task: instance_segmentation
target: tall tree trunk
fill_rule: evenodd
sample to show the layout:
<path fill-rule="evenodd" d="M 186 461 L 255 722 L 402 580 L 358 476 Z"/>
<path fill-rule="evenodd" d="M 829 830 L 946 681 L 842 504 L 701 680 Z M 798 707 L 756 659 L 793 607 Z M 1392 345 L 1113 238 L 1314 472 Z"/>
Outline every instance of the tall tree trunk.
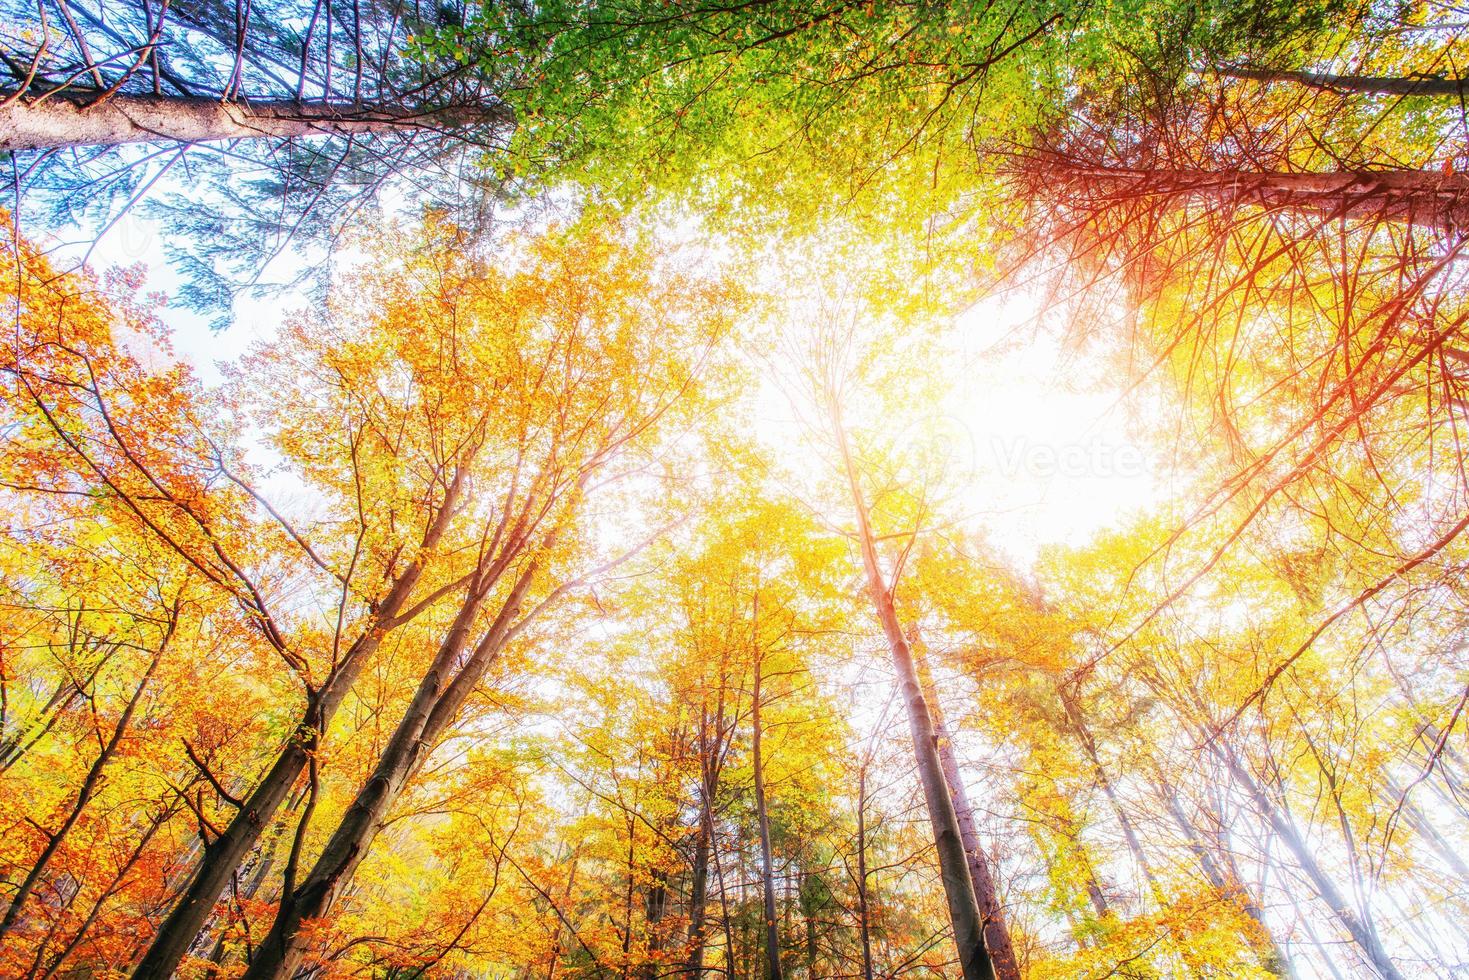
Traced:
<path fill-rule="evenodd" d="M 456 668 L 488 585 L 475 584 L 466 600 L 367 782 L 361 787 L 302 885 L 284 896 L 272 925 L 245 974 L 246 980 L 285 980 L 293 975 L 305 952 L 300 932 L 304 921 L 327 916 L 352 878 L 385 820 L 390 809 L 470 693 L 500 653 L 539 566 L 533 559 L 520 575 L 495 620 L 468 658 Z"/>
<path fill-rule="evenodd" d="M 763 931 L 767 969 L 766 974 L 767 980 L 782 980 L 779 943 L 778 916 L 775 894 L 773 860 L 765 787 L 761 716 L 762 696 L 762 658 L 758 650 L 755 655 L 752 717 L 752 742 L 755 802 L 760 844 L 763 906 Z M 755 601 L 758 609 L 758 593 Z M 758 610 L 756 622 L 758 630 Z"/>
<path fill-rule="evenodd" d="M 1401 812 L 1408 827 L 1424 839 L 1444 863 L 1461 881 L 1469 883 L 1469 865 L 1453 846 L 1436 828 L 1429 817 L 1408 798 L 1407 792 L 1400 788 L 1394 780 L 1387 778 L 1385 786 L 1401 803 Z"/>
<path fill-rule="evenodd" d="M 1254 933 L 1249 938 L 1259 957 L 1263 968 L 1272 974 L 1287 979 L 1295 977 L 1288 958 L 1278 944 L 1260 906 L 1242 882 L 1222 867 L 1180 804 L 1174 789 L 1158 772 L 1158 790 L 1172 819 L 1184 835 L 1187 847 L 1199 863 L 1206 879 L 1218 894 L 1227 897 L 1237 897 L 1245 914 L 1253 921 Z"/>
<path fill-rule="evenodd" d="M 1258 205 L 1269 210 L 1300 211 L 1332 218 L 1341 217 L 1406 222 L 1447 230 L 1469 228 L 1469 174 L 1422 170 L 1370 170 L 1327 172 L 1255 171 L 1236 169 L 1200 170 L 1163 169 L 1099 164 L 1069 158 L 1063 153 L 1039 153 L 1029 178 L 1034 193 L 1080 203 L 1082 207 L 1107 208 L 1133 201 L 1164 200 L 1212 202 L 1223 206 Z"/>
<path fill-rule="evenodd" d="M 858 870 L 857 891 L 860 935 L 862 951 L 863 980 L 874 980 L 874 970 L 871 943 L 867 860 L 867 840 L 865 812 L 866 808 L 866 763 L 859 771 L 859 788 L 857 814 L 857 842 Z"/>
<path fill-rule="evenodd" d="M 1123 832 L 1125 843 L 1142 873 L 1160 909 L 1166 907 L 1166 902 L 1150 864 L 1142 848 L 1138 834 L 1117 793 L 1103 765 L 1094 739 L 1075 695 L 1060 688 L 1058 694 L 1063 705 L 1073 735 L 1082 748 L 1092 769 L 1094 777 L 1102 789 Z"/>
<path fill-rule="evenodd" d="M 817 924 L 815 898 L 811 883 L 817 880 L 810 871 L 802 871 L 800 893 L 806 935 L 806 980 L 815 980 L 818 956 Z"/>
<path fill-rule="evenodd" d="M 994 878 L 975 825 L 972 808 L 963 783 L 941 706 L 936 695 L 925 645 L 916 641 L 913 646 L 918 673 L 933 721 L 941 766 L 950 789 L 960 834 L 964 846 L 978 906 L 984 918 L 984 938 L 998 980 L 1021 980 L 1021 972 L 994 882 Z"/>
<path fill-rule="evenodd" d="M 305 769 L 321 738 L 361 671 L 379 647 L 383 638 L 397 625 L 424 570 L 424 561 L 442 538 L 457 509 L 467 475 L 466 467 L 460 466 L 421 542 L 418 554 L 394 581 L 368 627 L 356 638 L 321 687 L 309 697 L 303 716 L 289 741 L 220 836 L 206 846 L 200 864 L 187 889 L 163 923 L 133 974 L 133 980 L 169 980 L 207 922 L 231 877 L 275 817 L 279 807 Z"/>
<path fill-rule="evenodd" d="M 706 803 L 701 803 L 700 826 L 696 836 L 694 859 L 692 864 L 690 888 L 688 937 L 689 949 L 684 971 L 691 978 L 702 978 L 706 939 L 709 866 L 709 854 L 712 842 L 709 829 L 710 819 Z"/>
<path fill-rule="evenodd" d="M 0 109 L 0 150 L 16 151 L 147 142 L 200 142 L 259 137 L 292 138 L 421 129 L 449 129 L 474 125 L 511 126 L 514 114 L 504 105 L 426 109 L 290 101 L 228 102 L 215 98 L 116 94 L 102 99 L 95 93 L 55 92 L 40 101 L 17 100 Z"/>
<path fill-rule="evenodd" d="M 845 429 L 835 410 L 832 419 L 855 511 L 859 545 L 870 596 L 886 637 L 907 712 L 917 767 L 930 819 L 949 915 L 964 980 L 994 980 L 994 967 L 984 942 L 984 918 L 975 899 L 974 886 L 952 799 L 937 752 L 937 736 L 892 595 L 879 566 L 874 536 Z"/>
<path fill-rule="evenodd" d="M 107 902 L 127 883 L 127 877 L 142 857 L 157 832 L 182 804 L 174 803 L 161 810 L 150 820 L 147 828 L 140 837 L 106 889 L 95 899 L 90 909 L 72 936 L 53 958 L 38 980 L 49 980 L 57 974 L 67 959 L 85 940 Z"/>
<path fill-rule="evenodd" d="M 662 925 L 668 902 L 667 874 L 661 871 L 654 871 L 654 880 L 648 889 L 645 899 L 645 918 L 647 929 L 647 947 L 648 955 L 644 963 L 642 972 L 646 980 L 655 980 L 660 974 L 659 956 L 663 945 Z"/>
<path fill-rule="evenodd" d="M 689 926 L 688 930 L 689 952 L 685 971 L 695 980 L 703 975 L 705 948 L 707 940 L 708 890 L 710 853 L 715 844 L 714 803 L 718 789 L 725 744 L 724 705 L 726 678 L 721 673 L 718 710 L 711 716 L 707 702 L 702 705 L 698 740 L 700 757 L 700 812 L 691 877 Z"/>
<path fill-rule="evenodd" d="M 735 960 L 736 947 L 734 926 L 729 907 L 729 897 L 718 849 L 716 843 L 712 847 L 711 854 L 719 889 L 721 918 L 724 937 L 724 972 L 727 980 L 736 980 L 738 972 Z"/>
<path fill-rule="evenodd" d="M 1243 766 L 1230 748 L 1220 748 L 1216 743 L 1214 748 L 1235 781 L 1245 792 L 1302 869 L 1333 916 L 1346 930 L 1374 970 L 1385 980 L 1404 980 L 1369 922 L 1363 920 L 1352 909 L 1348 901 L 1317 861 L 1314 853 L 1298 831 L 1293 820 L 1271 801 L 1260 784 Z"/>
<path fill-rule="evenodd" d="M 46 845 L 17 889 L 0 924 L 0 942 L 6 937 L 19 919 L 22 909 L 44 874 L 55 855 L 97 791 L 104 771 L 128 731 L 137 707 L 168 647 L 177 626 L 179 611 L 175 605 L 158 649 L 151 658 L 139 684 L 132 694 L 106 743 L 99 747 L 99 753 L 85 775 L 74 803 L 59 828 L 53 832 L 46 832 Z"/>
<path fill-rule="evenodd" d="M 1226 68 L 1216 71 L 1221 76 L 1245 80 L 1291 83 L 1329 91 L 1374 95 L 1415 95 L 1459 98 L 1466 94 L 1466 79 L 1424 76 L 1367 76 L 1345 75 L 1304 71 L 1284 71 L 1248 68 Z"/>

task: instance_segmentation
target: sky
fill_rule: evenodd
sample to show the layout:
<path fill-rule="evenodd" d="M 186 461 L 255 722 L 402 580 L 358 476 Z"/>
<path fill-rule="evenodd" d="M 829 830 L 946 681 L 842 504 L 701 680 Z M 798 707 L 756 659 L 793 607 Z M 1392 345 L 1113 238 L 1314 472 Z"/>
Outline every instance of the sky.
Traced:
<path fill-rule="evenodd" d="M 1079 386 L 1075 379 L 1099 373 L 1078 368 L 1076 359 L 1087 355 L 1065 348 L 1055 330 L 1038 327 L 1034 304 L 1024 297 L 986 299 L 957 316 L 948 336 L 953 339 L 948 397 L 916 424 L 932 426 L 952 448 L 963 489 L 960 504 L 966 518 L 984 529 L 989 539 L 1022 565 L 1029 565 L 1043 547 L 1055 544 L 1081 545 L 1100 531 L 1124 522 L 1129 514 L 1155 505 L 1165 491 L 1165 473 L 1147 440 L 1138 438 L 1135 403 L 1124 399 L 1121 387 L 1098 378 Z M 241 299 L 233 325 L 222 331 L 211 330 L 206 317 L 170 304 L 160 314 L 171 333 L 175 355 L 188 362 L 206 383 L 220 381 L 219 364 L 235 361 L 257 343 L 271 338 L 285 314 L 308 303 L 304 296 L 288 294 L 271 300 Z M 93 268 L 144 263 L 148 272 L 145 290 L 174 294 L 179 283 L 163 252 L 163 229 L 132 213 L 118 222 L 90 251 Z M 83 256 L 85 245 L 63 245 L 60 251 L 71 259 Z M 790 421 L 762 416 L 755 424 L 780 427 Z"/>

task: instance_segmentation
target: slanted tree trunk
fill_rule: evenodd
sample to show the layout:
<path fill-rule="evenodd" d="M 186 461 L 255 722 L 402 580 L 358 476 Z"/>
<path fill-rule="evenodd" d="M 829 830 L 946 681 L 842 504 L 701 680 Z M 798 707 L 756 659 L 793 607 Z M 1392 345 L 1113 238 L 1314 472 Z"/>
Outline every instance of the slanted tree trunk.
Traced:
<path fill-rule="evenodd" d="M 200 142 L 259 137 L 292 138 L 421 129 L 442 130 L 473 126 L 512 126 L 514 117 L 508 106 L 454 107 L 431 109 L 288 101 L 233 102 L 204 97 L 140 95 L 54 92 L 42 100 L 19 99 L 0 109 L 0 150 L 16 151 L 147 142 Z"/>
<path fill-rule="evenodd" d="M 763 932 L 767 967 L 766 980 L 782 980 L 779 943 L 779 923 L 775 894 L 773 860 L 765 785 L 761 714 L 762 700 L 762 657 L 757 649 L 755 657 L 752 716 L 752 746 L 755 802 L 760 844 L 763 906 Z M 755 626 L 758 630 L 758 612 Z M 758 593 L 756 600 L 758 611 Z"/>
<path fill-rule="evenodd" d="M 1221 866 L 1180 804 L 1173 786 L 1165 780 L 1160 772 L 1158 776 L 1158 790 L 1172 819 L 1184 835 L 1187 847 L 1199 863 L 1206 879 L 1217 893 L 1226 897 L 1238 897 L 1243 910 L 1253 923 L 1255 932 L 1249 939 L 1261 961 L 1261 966 L 1273 975 L 1288 979 L 1295 977 L 1288 958 L 1278 944 L 1261 908 L 1244 884 Z"/>
<path fill-rule="evenodd" d="M 1301 868 L 1334 918 L 1349 934 L 1371 966 L 1385 980 L 1404 980 L 1369 921 L 1365 921 L 1354 912 L 1349 902 L 1317 860 L 1313 851 L 1299 833 L 1293 820 L 1269 798 L 1264 789 L 1239 761 L 1232 749 L 1214 744 L 1214 749 L 1236 783 L 1241 787 Z"/>
<path fill-rule="evenodd" d="M 148 826 L 131 850 L 127 858 L 115 873 L 110 884 L 98 896 L 70 939 L 54 956 L 44 972 L 39 975 L 39 980 L 51 980 L 59 971 L 68 958 L 84 941 L 99 917 L 103 908 L 127 883 L 128 877 L 143 855 L 159 829 L 168 821 L 182 804 L 174 802 L 157 813 L 149 822 Z"/>
<path fill-rule="evenodd" d="M 990 866 L 975 825 L 972 807 L 968 799 L 940 703 L 937 699 L 926 651 L 922 643 L 915 642 L 913 647 L 918 673 L 933 720 L 941 766 L 950 788 L 957 821 L 975 888 L 975 897 L 984 920 L 984 938 L 998 980 L 1021 980 L 1021 973 Z"/>
<path fill-rule="evenodd" d="M 836 410 L 832 413 L 833 429 L 842 457 L 857 522 L 857 534 L 868 590 L 889 647 L 907 713 L 917 767 L 930 820 L 953 933 L 964 980 L 994 980 L 994 967 L 984 941 L 984 918 L 979 909 L 949 786 L 945 779 L 937 748 L 938 738 L 893 599 L 878 562 L 875 539 L 844 427 Z"/>
<path fill-rule="evenodd" d="M 367 628 L 351 644 L 334 671 L 309 698 L 298 727 L 269 770 L 241 806 L 222 834 L 205 848 L 199 866 L 187 889 L 164 921 L 133 974 L 133 980 L 169 980 L 204 927 L 232 875 L 252 849 L 307 766 L 320 738 L 364 667 L 389 632 L 397 626 L 422 575 L 425 558 L 437 547 L 458 507 L 467 474 L 462 466 L 449 486 L 433 520 L 421 540 L 418 556 L 397 576 Z"/>
<path fill-rule="evenodd" d="M 1389 777 L 1385 783 L 1387 790 L 1402 803 L 1400 811 L 1409 828 L 1423 838 L 1444 863 L 1461 881 L 1469 883 L 1469 865 L 1435 826 L 1429 817 L 1409 799 L 1408 793 Z"/>
<path fill-rule="evenodd" d="M 478 582 L 471 585 L 467 598 L 367 782 L 361 787 L 302 885 L 284 894 L 275 919 L 244 976 L 249 980 L 286 980 L 293 975 L 305 952 L 300 933 L 305 920 L 325 917 L 346 888 L 397 800 L 472 690 L 500 654 L 539 566 L 533 559 L 520 574 L 491 626 L 461 666 L 459 662 L 488 585 Z"/>
<path fill-rule="evenodd" d="M 1073 693 L 1060 689 L 1058 694 L 1063 705 L 1072 733 L 1086 756 L 1094 775 L 1121 827 L 1128 848 L 1144 877 L 1160 909 L 1167 906 L 1151 866 L 1142 848 L 1139 837 L 1131 819 L 1123 807 L 1111 780 L 1102 764 L 1096 744 L 1076 697 Z"/>

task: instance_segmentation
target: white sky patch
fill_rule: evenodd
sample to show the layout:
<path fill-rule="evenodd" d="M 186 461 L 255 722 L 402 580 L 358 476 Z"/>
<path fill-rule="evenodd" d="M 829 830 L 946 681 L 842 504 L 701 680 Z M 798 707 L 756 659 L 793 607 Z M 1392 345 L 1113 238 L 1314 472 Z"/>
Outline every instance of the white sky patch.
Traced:
<path fill-rule="evenodd" d="M 1086 363 L 1089 353 L 1065 349 L 1056 331 L 1037 324 L 1035 304 L 1025 298 L 983 301 L 957 317 L 949 336 L 954 349 L 952 388 L 941 409 L 955 432 L 955 451 L 968 453 L 963 501 L 967 514 L 988 530 L 993 541 L 1021 560 L 1032 560 L 1039 548 L 1049 544 L 1082 544 L 1098 533 L 1163 500 L 1165 479 L 1154 451 L 1139 435 L 1138 400 L 1124 391 L 1124 380 L 1102 377 Z"/>
<path fill-rule="evenodd" d="M 94 246 L 90 240 L 60 246 L 56 250 L 58 261 L 65 268 L 67 261 L 79 260 L 90 251 L 87 264 L 100 272 L 111 267 L 125 267 L 143 263 L 148 273 L 142 293 L 162 292 L 170 301 L 159 313 L 169 330 L 176 357 L 190 365 L 204 382 L 211 385 L 221 382 L 220 363 L 234 363 L 258 343 L 274 337 L 286 314 L 305 305 L 308 300 L 299 294 L 288 294 L 272 299 L 241 298 L 236 304 L 236 320 L 226 331 L 211 330 L 207 317 L 175 305 L 181 281 L 167 260 L 163 247 L 165 231 L 157 223 L 143 219 L 134 211 L 123 215 Z M 143 357 L 143 352 L 134 351 L 134 356 Z"/>

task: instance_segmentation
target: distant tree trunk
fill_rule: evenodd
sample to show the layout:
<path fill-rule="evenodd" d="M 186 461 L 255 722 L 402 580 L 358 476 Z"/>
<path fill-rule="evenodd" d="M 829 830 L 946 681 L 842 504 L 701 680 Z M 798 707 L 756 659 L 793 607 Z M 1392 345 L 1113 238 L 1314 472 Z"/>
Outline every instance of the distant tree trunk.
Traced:
<path fill-rule="evenodd" d="M 1363 76 L 1297 71 L 1284 71 L 1248 68 L 1224 68 L 1217 71 L 1219 75 L 1231 78 L 1264 82 L 1292 83 L 1323 90 L 1359 94 L 1378 95 L 1460 97 L 1466 94 L 1466 79 L 1426 76 Z"/>
<path fill-rule="evenodd" d="M 175 803 L 161 810 L 150 820 L 147 828 L 138 840 L 108 886 L 94 901 L 90 909 L 70 939 L 53 958 L 38 980 L 51 980 L 58 972 L 67 959 L 83 942 L 106 904 L 125 884 L 128 876 L 141 858 L 157 832 L 172 815 L 181 804 Z M 44 945 L 40 952 L 44 954 Z"/>
<path fill-rule="evenodd" d="M 25 904 L 46 871 L 51 861 L 99 788 L 104 771 L 127 733 L 136 709 L 168 647 L 177 625 L 179 611 L 175 605 L 157 650 L 152 656 L 138 686 L 132 694 L 106 743 L 100 746 L 98 755 L 85 775 L 72 807 L 57 830 L 45 833 L 47 841 L 42 851 L 17 889 L 0 924 L 0 940 L 7 936 L 18 920 Z"/>
<path fill-rule="evenodd" d="M 1319 864 L 1314 853 L 1298 831 L 1293 820 L 1271 801 L 1257 780 L 1241 764 L 1231 748 L 1220 748 L 1216 745 L 1215 750 L 1236 782 L 1246 793 L 1312 883 L 1321 899 L 1333 916 L 1346 930 L 1376 972 L 1386 980 L 1404 980 L 1385 949 L 1371 924 L 1358 916 L 1334 882 Z"/>
<path fill-rule="evenodd" d="M 306 767 L 320 739 L 363 668 L 404 611 L 423 572 L 423 557 L 415 557 L 394 581 L 368 627 L 351 644 L 336 668 L 310 697 L 296 729 L 265 776 L 245 800 L 220 837 L 208 844 L 187 889 L 164 921 L 133 974 L 132 980 L 169 980 L 204 927 L 232 875 L 274 819 L 277 811 Z M 427 555 L 437 546 L 456 512 L 467 475 L 465 467 L 460 466 L 421 542 L 418 555 Z"/>
<path fill-rule="evenodd" d="M 857 891 L 860 935 L 862 948 L 863 980 L 874 980 L 874 974 L 870 930 L 868 875 L 866 855 L 867 841 L 865 813 L 866 807 L 866 763 L 859 771 L 859 786 L 857 814 L 857 844 L 858 872 Z"/>
<path fill-rule="evenodd" d="M 801 877 L 802 909 L 806 935 L 806 980 L 815 980 L 818 957 L 817 924 L 815 898 L 812 883 L 817 879 L 810 871 L 803 871 Z"/>
<path fill-rule="evenodd" d="M 977 902 L 984 919 L 984 938 L 998 980 L 1021 980 L 1021 973 L 988 860 L 979 837 L 941 706 L 935 694 L 932 674 L 925 647 L 920 641 L 913 644 L 918 674 L 932 716 L 941 766 L 950 789 L 959 829 L 964 845 Z"/>
<path fill-rule="evenodd" d="M 699 830 L 696 835 L 694 857 L 691 868 L 688 934 L 689 950 L 685 971 L 690 977 L 701 977 L 704 969 L 703 962 L 705 949 L 709 868 L 709 854 L 712 842 L 709 827 L 710 822 L 706 804 L 701 802 Z"/>
<path fill-rule="evenodd" d="M 1083 749 L 1096 779 L 1121 827 L 1128 848 L 1143 874 L 1160 908 L 1166 905 L 1159 886 L 1150 864 L 1142 848 L 1139 837 L 1130 817 L 1126 812 L 1103 765 L 1094 739 L 1075 695 L 1061 688 L 1058 692 L 1074 737 Z"/>
<path fill-rule="evenodd" d="M 728 980 L 736 980 L 738 973 L 735 959 L 736 949 L 734 924 L 730 913 L 728 893 L 718 849 L 716 844 L 711 846 L 711 854 L 719 887 L 721 917 L 725 943 L 724 950 L 724 972 Z"/>
<path fill-rule="evenodd" d="M 1453 846 L 1435 827 L 1428 816 L 1409 799 L 1407 793 L 1390 778 L 1386 782 L 1386 788 L 1401 801 L 1401 812 L 1408 827 L 1424 839 L 1444 863 L 1461 881 L 1469 882 L 1469 866 Z"/>
<path fill-rule="evenodd" d="M 662 950 L 662 925 L 668 901 L 667 875 L 661 871 L 655 871 L 645 898 L 645 919 L 647 927 L 647 947 L 649 955 L 643 965 L 643 976 L 649 980 L 655 980 L 660 974 L 659 954 Z"/>
<path fill-rule="evenodd" d="M 547 980 L 554 980 L 555 974 L 561 955 L 561 941 L 566 925 L 562 917 L 558 915 L 555 930 L 552 941 L 551 953 L 548 966 Z M 580 844 L 572 850 L 567 881 L 562 900 L 562 904 L 569 907 L 573 896 L 581 849 Z"/>
<path fill-rule="evenodd" d="M 761 715 L 762 699 L 762 657 L 757 649 L 755 657 L 752 716 L 752 747 L 755 803 L 760 842 L 763 907 L 763 931 L 767 969 L 766 980 L 782 980 L 779 943 L 778 916 L 775 894 L 773 860 L 765 786 Z"/>
<path fill-rule="evenodd" d="M 688 936 L 690 945 L 686 968 L 687 973 L 696 980 L 703 975 L 705 948 L 707 941 L 708 889 L 710 854 L 715 845 L 714 802 L 718 789 L 724 746 L 724 715 L 725 677 L 721 675 L 718 708 L 712 717 L 707 702 L 702 706 L 698 739 L 700 759 L 700 799 L 699 822 L 691 875 Z"/>
<path fill-rule="evenodd" d="M 55 92 L 41 101 L 17 100 L 0 109 L 0 150 L 16 151 L 147 142 L 202 142 L 244 138 L 340 135 L 415 129 L 449 129 L 473 125 L 509 126 L 514 116 L 506 106 L 428 109 L 304 102 L 289 100 L 228 102 L 215 98 L 116 94 L 105 98 L 89 92 Z"/>
<path fill-rule="evenodd" d="M 907 713 L 916 762 L 931 823 L 945 895 L 964 980 L 994 980 L 994 965 L 985 946 L 984 918 L 979 909 L 952 798 L 937 752 L 937 736 L 893 598 L 879 565 L 874 536 L 845 430 L 838 414 L 833 410 L 833 428 L 842 456 L 857 523 L 857 535 L 870 598 L 887 639 Z"/>
<path fill-rule="evenodd" d="M 1178 801 L 1176 792 L 1160 773 L 1158 790 L 1172 819 L 1184 835 L 1188 848 L 1198 861 L 1206 879 L 1218 894 L 1227 897 L 1239 897 L 1244 912 L 1253 922 L 1254 934 L 1249 937 L 1264 969 L 1274 975 L 1285 978 L 1295 977 L 1288 958 L 1280 948 L 1261 908 L 1242 882 L 1222 867 Z"/>

